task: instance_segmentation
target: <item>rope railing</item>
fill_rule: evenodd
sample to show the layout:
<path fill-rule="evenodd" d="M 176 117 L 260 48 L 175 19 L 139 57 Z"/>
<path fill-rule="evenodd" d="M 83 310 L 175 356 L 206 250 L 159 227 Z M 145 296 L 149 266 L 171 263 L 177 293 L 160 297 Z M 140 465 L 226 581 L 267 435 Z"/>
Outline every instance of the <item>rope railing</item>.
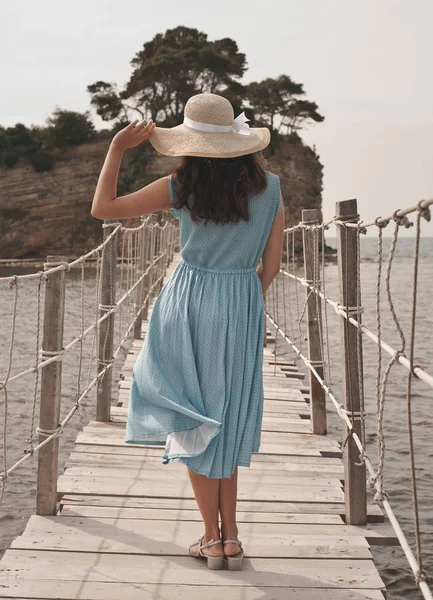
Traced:
<path fill-rule="evenodd" d="M 38 479 L 36 495 L 37 514 L 55 514 L 56 493 L 45 482 L 57 473 L 58 449 L 54 444 L 90 392 L 96 388 L 97 396 L 97 420 L 109 420 L 112 395 L 112 373 L 118 357 L 125 356 L 133 338 L 141 336 L 142 319 L 146 317 L 150 300 L 161 288 L 166 269 L 172 258 L 179 230 L 173 220 L 162 219 L 158 222 L 155 214 L 142 219 L 141 224 L 135 227 L 126 227 L 116 221 L 103 223 L 104 240 L 98 247 L 70 262 L 63 257 L 48 257 L 44 270 L 29 274 L 0 277 L 0 285 L 5 285 L 13 297 L 10 315 L 10 330 L 5 361 L 5 375 L 0 381 L 0 399 L 3 395 L 2 468 L 0 475 L 0 503 L 3 499 L 7 480 L 15 470 L 38 452 Z M 8 464 L 8 426 L 10 394 L 16 384 L 27 377 L 34 377 L 29 431 L 22 457 Z M 30 294 L 28 288 L 35 284 L 36 305 L 34 363 L 14 370 L 14 362 L 19 350 L 17 343 L 21 290 L 24 302 Z M 61 396 L 73 395 L 74 401 L 64 417 L 60 418 Z M 64 343 L 64 335 L 71 333 L 64 323 L 77 304 L 79 312 L 70 319 L 69 328 L 73 331 L 72 340 Z M 62 372 L 62 364 L 75 359 L 75 363 Z M 35 427 L 38 404 L 40 409 L 39 426 Z M 62 379 L 68 379 L 66 392 L 62 391 Z M 76 295 L 68 305 L 68 296 L 73 293 Z M 79 269 L 79 280 L 71 275 Z M 38 443 L 33 440 L 36 434 L 39 438 Z"/>
<path fill-rule="evenodd" d="M 413 376 L 433 389 L 433 375 L 414 359 L 419 262 L 420 258 L 421 218 L 428 222 L 431 218 L 430 208 L 433 200 L 423 201 L 406 209 L 394 211 L 391 217 L 380 217 L 368 223 L 360 222 L 355 200 L 337 203 L 337 215 L 330 221 L 319 224 L 316 210 L 305 210 L 300 224 L 285 229 L 285 257 L 279 274 L 265 294 L 266 319 L 275 328 L 277 343 L 280 338 L 295 351 L 295 362 L 301 359 L 310 373 L 310 401 L 313 433 L 326 433 L 326 410 L 324 406 L 324 395 L 330 399 L 346 429 L 342 448 L 347 455 L 345 461 L 345 490 L 346 522 L 354 524 L 365 524 L 367 519 L 366 489 L 368 484 L 375 492 L 375 499 L 385 511 L 414 575 L 416 585 L 427 600 L 433 598 L 429 585 L 430 579 L 423 567 L 415 462 L 411 383 Z M 416 550 L 412 549 L 390 503 L 390 493 L 385 489 L 383 480 L 385 463 L 384 409 L 391 369 L 397 363 L 408 371 L 406 395 L 410 469 Z M 409 352 L 406 354 L 406 338 L 395 308 L 395 292 L 391 293 L 390 278 L 398 240 L 399 228 L 414 226 L 407 216 L 416 211 L 411 301 L 409 314 L 410 320 Z M 361 272 L 360 235 L 373 225 L 378 228 L 375 301 L 376 333 L 361 322 L 361 315 L 366 312 L 361 304 Z M 376 417 L 377 463 L 376 468 L 367 451 L 365 437 L 366 413 L 364 403 L 362 338 L 371 339 L 377 349 L 376 372 Z M 391 221 L 395 222 L 391 245 L 386 265 L 385 288 L 388 311 L 400 340 L 400 347 L 396 349 L 382 339 L 382 319 L 381 294 L 383 251 L 383 230 Z M 334 388 L 330 347 L 330 333 L 327 310 L 329 305 L 340 318 L 341 362 L 338 366 L 341 373 L 342 403 L 338 399 Z M 336 227 L 338 275 L 334 285 L 338 284 L 339 300 L 333 300 L 327 295 L 326 286 L 330 284 L 328 273 L 325 269 L 325 231 L 332 225 Z M 304 261 L 304 276 L 299 275 L 300 262 L 295 255 L 295 237 L 302 232 L 302 241 L 296 240 Z M 391 357 L 382 376 L 382 350 Z M 305 303 L 300 306 L 299 284 L 306 289 Z M 304 341 L 308 341 L 308 349 L 303 349 Z"/>

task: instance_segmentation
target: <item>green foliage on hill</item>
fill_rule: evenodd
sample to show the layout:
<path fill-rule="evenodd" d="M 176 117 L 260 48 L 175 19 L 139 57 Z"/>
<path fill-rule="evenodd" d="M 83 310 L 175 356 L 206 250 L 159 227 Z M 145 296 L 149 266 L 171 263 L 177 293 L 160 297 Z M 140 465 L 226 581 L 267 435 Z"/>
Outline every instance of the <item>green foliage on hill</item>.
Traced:
<path fill-rule="evenodd" d="M 31 164 L 36 171 L 40 172 L 52 169 L 55 163 L 56 158 L 63 155 L 65 149 L 91 141 L 97 137 L 96 131 L 89 112 L 81 113 L 73 111 L 64 110 L 57 107 L 48 119 L 46 126 L 35 126 L 27 127 L 23 124 L 19 123 L 12 127 L 5 128 L 0 126 L 0 163 L 11 168 L 21 159 Z"/>
<path fill-rule="evenodd" d="M 180 26 L 157 35 L 134 56 L 131 62 L 133 70 L 129 80 L 122 90 L 113 82 L 98 81 L 86 87 L 97 113 L 104 121 L 129 120 L 136 118 L 151 118 L 163 126 L 174 126 L 182 122 L 185 103 L 191 95 L 203 92 L 219 93 L 232 101 L 236 114 L 244 110 L 253 123 L 269 126 L 274 134 L 294 134 L 309 122 L 322 122 L 324 118 L 318 111 L 317 104 L 308 100 L 302 85 L 293 81 L 287 74 L 244 85 L 241 81 L 247 70 L 246 55 L 240 52 L 236 42 L 228 37 L 210 42 L 206 34 L 194 28 Z"/>

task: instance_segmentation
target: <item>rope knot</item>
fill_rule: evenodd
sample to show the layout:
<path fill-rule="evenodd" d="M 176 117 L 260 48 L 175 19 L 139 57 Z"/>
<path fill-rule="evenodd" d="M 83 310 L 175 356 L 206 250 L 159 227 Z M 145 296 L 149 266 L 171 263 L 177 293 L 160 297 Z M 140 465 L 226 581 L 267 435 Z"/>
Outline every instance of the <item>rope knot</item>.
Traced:
<path fill-rule="evenodd" d="M 380 228 L 384 228 L 388 225 L 390 221 L 389 220 L 385 220 L 379 221 L 379 219 L 384 219 L 381 217 L 377 217 L 374 222 L 375 222 L 375 225 Z"/>
<path fill-rule="evenodd" d="M 426 219 L 426 221 L 430 222 L 431 218 L 431 212 L 429 206 L 424 206 L 422 205 L 423 201 L 422 200 L 418 202 L 417 207 L 420 213 L 420 215 Z"/>
<path fill-rule="evenodd" d="M 418 588 L 420 588 L 421 581 L 422 582 L 424 582 L 428 584 L 433 580 L 431 578 L 424 569 L 418 569 L 418 570 L 415 577 L 415 581 Z"/>
<path fill-rule="evenodd" d="M 350 437 L 353 436 L 354 432 L 353 428 L 352 428 L 350 429 L 349 429 L 347 434 L 342 444 L 342 448 L 346 448 L 345 447 Z"/>
<path fill-rule="evenodd" d="M 36 432 L 40 435 L 47 437 L 49 437 L 53 434 L 56 438 L 57 436 L 63 433 L 63 428 L 62 424 L 59 424 L 56 428 L 51 430 L 38 427 L 36 428 Z"/>
<path fill-rule="evenodd" d="M 364 466 L 362 465 L 366 464 L 365 457 L 365 450 L 363 446 L 362 449 L 359 455 L 359 462 L 354 464 L 357 466 Z"/>
<path fill-rule="evenodd" d="M 369 477 L 367 481 L 370 488 L 374 488 L 377 481 L 378 475 L 377 473 Z"/>
<path fill-rule="evenodd" d="M 17 288 L 18 284 L 18 276 L 14 275 L 10 282 L 9 281 L 8 287 L 9 291 L 13 291 L 16 286 Z"/>
<path fill-rule="evenodd" d="M 410 221 L 406 215 L 400 215 L 396 214 L 402 209 L 397 209 L 393 212 L 392 217 L 393 219 L 398 225 L 403 226 L 407 229 L 413 226 L 413 222 Z"/>
<path fill-rule="evenodd" d="M 414 363 L 410 365 L 410 371 L 413 376 L 418 378 L 418 375 L 416 374 L 414 369 L 417 368 L 424 369 L 423 365 L 422 365 L 419 363 Z"/>
<path fill-rule="evenodd" d="M 7 472 L 1 472 L 0 475 L 0 481 L 4 482 L 8 479 L 8 475 Z"/>
<path fill-rule="evenodd" d="M 377 502 L 382 503 L 383 503 L 384 500 L 389 500 L 389 496 L 388 493 L 383 490 L 378 490 L 375 495 L 374 498 Z"/>

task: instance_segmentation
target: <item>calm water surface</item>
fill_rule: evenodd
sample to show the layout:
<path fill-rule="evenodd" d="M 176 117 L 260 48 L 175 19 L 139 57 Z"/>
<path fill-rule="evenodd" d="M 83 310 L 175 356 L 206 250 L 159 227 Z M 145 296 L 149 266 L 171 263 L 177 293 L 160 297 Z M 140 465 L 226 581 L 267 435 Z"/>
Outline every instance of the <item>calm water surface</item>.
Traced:
<path fill-rule="evenodd" d="M 396 364 L 391 372 L 385 408 L 386 457 L 385 462 L 385 489 L 389 492 L 391 503 L 410 542 L 414 542 L 414 531 L 408 448 L 406 393 L 407 370 Z M 415 378 L 412 383 L 413 397 L 412 413 L 415 437 L 418 494 L 425 568 L 433 575 L 433 445 L 431 432 L 433 391 Z M 24 529 L 29 516 L 35 512 L 35 481 L 37 458 L 32 458 L 11 475 L 0 511 L 0 554 Z M 433 295 L 433 238 L 424 238 L 422 242 L 417 306 L 415 360 L 433 375 L 433 317 L 431 306 Z M 35 385 L 34 375 L 11 383 L 9 397 L 8 444 L 8 465 L 20 458 L 28 445 Z M 34 364 L 37 308 L 37 284 L 25 281 L 20 284 L 13 369 L 16 373 Z M 412 573 L 400 548 L 372 547 L 376 563 L 388 588 L 390 600 L 414 600 L 423 597 L 414 585 Z M 391 287 L 396 311 L 407 338 L 407 352 L 409 348 L 410 309 L 413 267 L 413 239 L 401 239 L 391 275 Z M 366 438 L 368 454 L 376 461 L 376 396 L 375 387 L 377 352 L 376 344 L 363 336 L 364 364 L 364 390 L 368 414 Z M 363 323 L 375 333 L 376 240 L 363 237 L 361 270 L 363 315 Z M 63 470 L 64 462 L 72 451 L 77 433 L 95 416 L 95 392 L 86 398 L 61 437 L 59 475 Z M 80 274 L 72 272 L 68 274 L 65 335 L 66 344 L 81 332 L 81 295 Z M 5 374 L 13 295 L 3 283 L 0 288 L 0 378 Z M 79 347 L 65 359 L 63 374 L 62 417 L 68 412 L 76 397 L 79 352 Z M 331 306 L 328 315 L 333 387 L 338 399 L 340 393 L 339 322 Z M 399 347 L 400 340 L 386 306 L 384 283 L 382 289 L 382 338 L 395 348 Z M 94 309 L 94 273 L 89 269 L 85 275 L 86 281 L 84 301 L 85 324 L 90 324 Z M 326 295 L 337 300 L 337 264 L 329 263 L 326 267 Z M 328 401 L 328 417 L 329 433 L 337 439 L 342 439 L 342 424 Z M 82 386 L 87 382 L 91 346 L 90 341 L 83 348 Z M 293 360 L 293 351 L 281 340 L 278 344 L 278 353 Z M 299 293 L 302 308 L 305 297 L 305 289 L 300 286 Z M 121 356 L 114 372 L 117 380 L 122 361 Z M 382 375 L 390 357 L 384 353 Z M 391 240 L 384 237 L 385 257 Z M 3 398 L 1 398 L 0 423 L 3 424 Z M 335 248 L 335 240 L 327 237 L 327 243 Z M 292 306 L 292 322 L 296 317 L 296 307 Z M 36 400 L 36 425 L 40 409 Z M 369 501 L 374 502 L 373 493 L 369 490 Z M 305 372 L 302 362 L 297 362 L 299 369 Z M 306 349 L 306 341 L 301 340 L 302 350 Z M 95 376 L 93 363 L 90 375 Z M 0 275 L 11 274 L 3 270 Z"/>

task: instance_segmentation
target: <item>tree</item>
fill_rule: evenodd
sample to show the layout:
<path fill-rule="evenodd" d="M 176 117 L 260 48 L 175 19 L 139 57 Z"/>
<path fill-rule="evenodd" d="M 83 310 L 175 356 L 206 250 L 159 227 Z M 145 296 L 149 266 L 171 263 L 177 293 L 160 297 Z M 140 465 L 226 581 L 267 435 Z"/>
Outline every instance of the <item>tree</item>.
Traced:
<path fill-rule="evenodd" d="M 128 111 L 138 112 L 141 118 L 151 118 L 165 123 L 166 126 L 175 125 L 181 122 L 185 104 L 189 97 L 199 92 L 211 92 L 236 98 L 239 93 L 239 82 L 246 70 L 246 56 L 239 52 L 236 42 L 228 38 L 209 42 L 206 34 L 196 29 L 181 26 L 156 35 L 151 41 L 145 43 L 142 50 L 131 60 L 133 72 L 123 91 L 118 92 L 115 85 L 100 81 L 88 86 L 87 90 L 92 96 L 92 104 L 97 107 L 98 114 L 105 120 L 124 117 Z"/>
<path fill-rule="evenodd" d="M 54 111 L 52 116 L 47 119 L 50 140 L 54 146 L 59 147 L 73 146 L 88 142 L 95 138 L 96 134 L 94 125 L 91 120 L 89 111 L 85 111 L 85 113 L 81 113 L 73 111 L 64 110 L 57 107 Z"/>
<path fill-rule="evenodd" d="M 299 130 L 307 120 L 313 120 L 319 123 L 325 119 L 317 112 L 318 106 L 314 103 L 304 100 L 305 92 L 302 85 L 295 82 L 287 75 L 282 75 L 275 79 L 268 78 L 260 82 L 253 82 L 248 85 L 246 93 L 248 100 L 257 119 L 274 131 L 281 131 L 284 126 L 289 134 Z"/>
<path fill-rule="evenodd" d="M 105 121 L 110 121 L 119 117 L 122 112 L 126 120 L 128 104 L 122 103 L 116 84 L 100 81 L 88 86 L 87 91 L 92 94 L 91 103 L 95 108 L 98 115 Z M 144 114 L 138 109 L 137 110 L 144 119 Z"/>
<path fill-rule="evenodd" d="M 302 129 L 306 121 L 311 120 L 317 122 L 324 122 L 324 117 L 318 113 L 318 106 L 316 103 L 305 100 L 298 100 L 286 106 L 288 107 L 281 111 L 281 121 L 280 128 L 284 126 L 287 128 L 289 134 L 294 133 Z"/>

